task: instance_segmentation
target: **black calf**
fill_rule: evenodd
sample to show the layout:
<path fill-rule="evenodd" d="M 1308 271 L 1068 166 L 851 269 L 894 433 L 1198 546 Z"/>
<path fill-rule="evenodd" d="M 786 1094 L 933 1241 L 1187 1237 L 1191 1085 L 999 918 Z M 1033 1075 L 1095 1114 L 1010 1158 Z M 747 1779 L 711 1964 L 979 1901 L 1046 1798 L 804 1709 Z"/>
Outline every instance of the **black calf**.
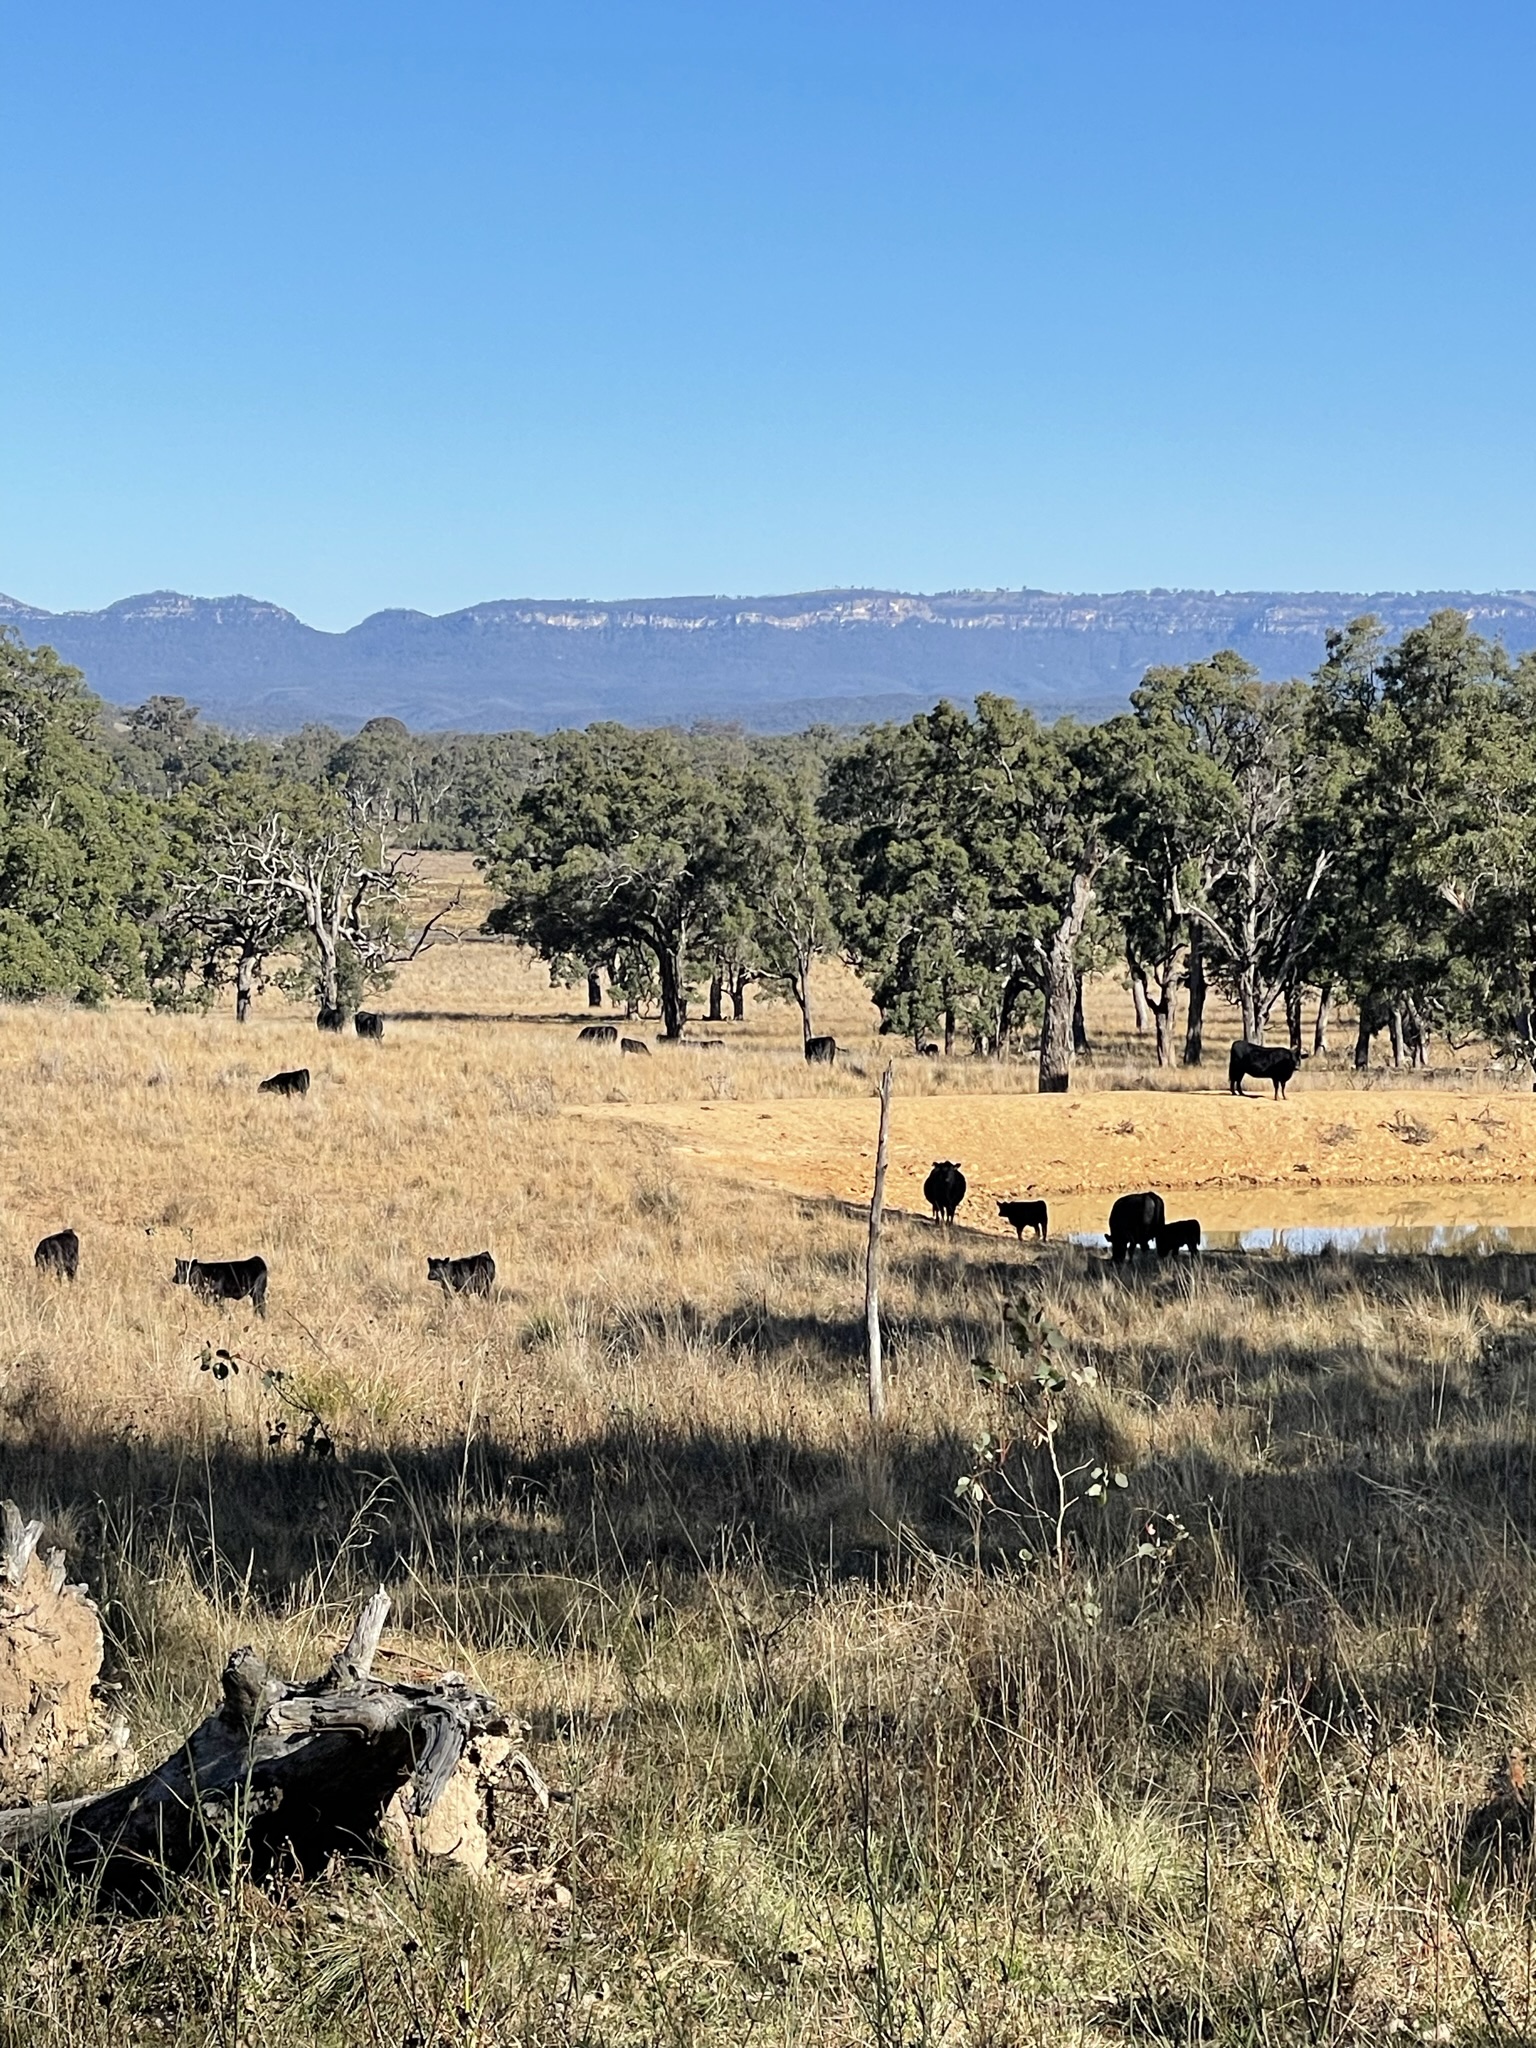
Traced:
<path fill-rule="evenodd" d="M 1032 1228 L 1040 1241 L 1045 1242 L 1048 1234 L 1048 1217 L 1047 1204 L 1043 1201 L 1011 1201 L 998 1203 L 998 1214 L 1016 1229 L 1020 1242 L 1026 1228 Z"/>
<path fill-rule="evenodd" d="M 1157 1254 L 1160 1258 L 1174 1255 L 1187 1250 L 1192 1256 L 1200 1251 L 1202 1239 L 1201 1227 L 1198 1219 L 1182 1219 L 1165 1225 L 1156 1235 L 1155 1242 Z"/>
<path fill-rule="evenodd" d="M 77 1275 L 79 1259 L 79 1239 L 74 1229 L 66 1229 L 42 1239 L 35 1248 L 34 1261 L 37 1271 L 65 1278 L 73 1282 Z"/>
<path fill-rule="evenodd" d="M 234 1300 L 249 1296 L 258 1315 L 264 1316 L 269 1271 L 264 1260 L 257 1256 L 242 1260 L 220 1261 L 176 1260 L 172 1283 L 187 1285 L 198 1298 L 213 1300 Z"/>
<path fill-rule="evenodd" d="M 429 1281 L 439 1282 L 447 1293 L 468 1293 L 489 1296 L 497 1273 L 493 1256 L 488 1252 L 457 1258 L 429 1258 L 427 1264 Z"/>
<path fill-rule="evenodd" d="M 310 1083 L 310 1069 L 304 1068 L 277 1073 L 260 1083 L 257 1092 L 274 1094 L 284 1096 L 307 1095 Z"/>

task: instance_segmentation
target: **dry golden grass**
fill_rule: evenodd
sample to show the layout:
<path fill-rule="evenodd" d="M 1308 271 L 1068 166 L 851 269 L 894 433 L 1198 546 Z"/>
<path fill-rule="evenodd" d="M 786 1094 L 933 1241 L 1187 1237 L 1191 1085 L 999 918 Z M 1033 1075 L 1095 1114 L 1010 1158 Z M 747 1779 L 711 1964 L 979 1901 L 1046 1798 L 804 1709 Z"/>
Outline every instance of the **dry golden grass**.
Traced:
<path fill-rule="evenodd" d="M 470 1670 L 530 1724 L 535 1755 L 575 1799 L 503 1847 L 515 1868 L 556 1872 L 575 1904 L 515 1907 L 452 1882 L 359 1875 L 303 1899 L 191 1888 L 148 1924 L 105 1923 L 68 1902 L 0 1898 L 0 2042 L 301 2042 L 918 2044 L 1522 2040 L 1532 2025 L 1527 1872 L 1463 1874 L 1458 1829 L 1498 1755 L 1535 1735 L 1536 1263 L 1522 1259 L 1241 1262 L 1123 1274 L 1071 1247 L 1034 1251 L 896 1218 L 887 1239 L 892 1422 L 872 1439 L 859 1376 L 862 1222 L 833 1199 L 775 1189 L 677 1150 L 668 1119 L 758 1123 L 868 1144 L 878 1043 L 853 991 L 829 976 L 824 1015 L 868 1073 L 807 1071 L 786 1012 L 760 1007 L 726 1050 L 626 1060 L 575 1045 L 586 1006 L 502 946 L 465 943 L 426 955 L 388 995 L 385 1044 L 326 1038 L 270 1001 L 254 1023 L 37 1009 L 1 1011 L 0 1489 L 50 1516 L 104 1601 L 119 1696 L 143 1754 L 196 1718 L 227 1648 L 251 1639 L 297 1670 L 380 1577 L 397 1595 L 396 1649 Z M 1002 1100 L 1007 1073 L 911 1060 L 901 1070 L 919 1155 L 964 1114 L 1038 1117 L 1058 1105 Z M 1051 1469 L 1040 1392 L 981 1385 L 972 1360 L 1009 1358 L 1001 1317 L 1013 1297 L 1063 1330 Z M 196 1304 L 168 1278 L 185 1253 L 268 1258 L 269 1318 Z M 500 1270 L 492 1301 L 446 1300 L 425 1281 L 426 1257 L 489 1248 Z M 1214 1098 L 1084 1096 L 1079 1122 L 1162 1115 L 1194 1133 Z M 1006 1481 L 974 1518 L 955 1494 L 985 1435 L 1004 1445 Z M 33 1274 L 31 1244 L 68 1222 L 83 1238 L 74 1288 Z M 1298 1095 L 1287 1130 L 1387 1113 L 1377 1096 Z M 263 1074 L 307 1063 L 315 1083 L 303 1102 L 256 1096 Z M 1085 1494 L 1094 1464 L 1126 1473 L 1105 1506 Z M 1430 1121 L 1471 1114 L 1483 1097 L 1435 1098 Z M 240 1369 L 220 1382 L 200 1362 L 222 1344 Z M 1219 1112 L 1278 1122 L 1260 1102 Z"/>

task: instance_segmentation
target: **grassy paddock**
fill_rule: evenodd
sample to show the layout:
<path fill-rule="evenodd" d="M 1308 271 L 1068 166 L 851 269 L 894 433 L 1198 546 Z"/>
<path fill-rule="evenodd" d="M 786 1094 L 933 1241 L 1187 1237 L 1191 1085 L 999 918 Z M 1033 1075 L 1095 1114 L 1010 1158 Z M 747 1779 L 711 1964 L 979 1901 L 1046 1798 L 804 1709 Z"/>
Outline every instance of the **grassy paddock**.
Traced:
<path fill-rule="evenodd" d="M 743 1046 L 625 1061 L 575 1048 L 570 997 L 514 984 L 505 949 L 459 947 L 400 987 L 384 1047 L 326 1038 L 282 1012 L 255 1022 L 1 1011 L 0 1489 L 50 1520 L 102 1598 L 122 1710 L 147 1757 L 205 1709 L 226 1650 L 248 1639 L 289 1669 L 312 1665 L 381 1577 L 398 1596 L 396 1650 L 469 1671 L 527 1721 L 541 1768 L 575 1797 L 505 1844 L 511 1868 L 556 1880 L 512 1903 L 454 1880 L 358 1875 L 295 1897 L 190 1886 L 149 1924 L 91 1916 L 80 1901 L 0 1900 L 0 2042 L 102 2042 L 957 2044 L 1529 2039 L 1534 1991 L 1527 1868 L 1466 1876 L 1458 1834 L 1494 1763 L 1536 1727 L 1536 1627 L 1531 1568 L 1536 1261 L 1230 1261 L 1125 1275 L 1090 1257 L 895 1222 L 887 1239 L 893 1422 L 872 1442 L 859 1387 L 860 1220 L 842 1206 L 709 1178 L 645 1127 L 564 1113 L 603 1102 L 861 1096 L 868 1079 L 803 1068 L 781 1016 L 756 1016 Z M 1007 1301 L 1043 1311 L 1065 1336 L 1048 1444 L 1041 1397 L 980 1385 L 972 1360 L 1004 1360 Z M 270 1317 L 200 1306 L 168 1283 L 175 1256 L 266 1255 Z M 425 1280 L 426 1256 L 487 1248 L 501 1268 L 494 1300 L 446 1302 Z M 67 1222 L 82 1232 L 82 1277 L 72 1289 L 32 1274 L 31 1243 Z M 1007 1449 L 985 1511 L 956 1497 L 986 1435 Z M 316 1079 L 305 1101 L 255 1097 L 263 1073 L 307 1062 Z M 217 1382 L 200 1360 L 223 1345 L 240 1370 Z M 1126 1479 L 1088 1498 L 1094 1467 Z"/>

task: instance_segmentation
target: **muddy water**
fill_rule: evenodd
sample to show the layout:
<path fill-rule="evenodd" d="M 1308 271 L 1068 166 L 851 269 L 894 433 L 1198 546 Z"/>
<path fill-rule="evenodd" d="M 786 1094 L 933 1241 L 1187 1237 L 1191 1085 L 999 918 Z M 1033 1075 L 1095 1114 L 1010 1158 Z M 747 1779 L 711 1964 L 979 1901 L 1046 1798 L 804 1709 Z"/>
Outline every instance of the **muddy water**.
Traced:
<path fill-rule="evenodd" d="M 1305 1255 L 1329 1251 L 1381 1255 L 1426 1254 L 1472 1256 L 1505 1252 L 1536 1253 L 1536 1187 L 1519 1185 L 1493 1188 L 1444 1184 L 1422 1188 L 1371 1188 L 1204 1190 L 1161 1189 L 1168 1219 L 1199 1218 L 1206 1249 Z M 1104 1197 L 1062 1197 L 1050 1204 L 1052 1236 L 1091 1246 L 1104 1247 L 1109 1203 Z"/>

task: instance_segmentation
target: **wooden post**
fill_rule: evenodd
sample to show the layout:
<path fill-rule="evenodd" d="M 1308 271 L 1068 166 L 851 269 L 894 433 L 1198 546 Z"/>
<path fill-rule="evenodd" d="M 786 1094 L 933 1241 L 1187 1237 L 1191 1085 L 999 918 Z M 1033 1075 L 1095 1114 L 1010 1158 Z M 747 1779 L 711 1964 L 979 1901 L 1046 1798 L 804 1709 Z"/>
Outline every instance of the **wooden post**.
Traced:
<path fill-rule="evenodd" d="M 866 1267 L 866 1289 L 865 1308 L 869 1411 L 872 1422 L 878 1425 L 884 1420 L 885 1396 L 878 1295 L 878 1255 L 888 1158 L 889 1122 L 893 1082 L 893 1063 L 888 1062 L 881 1079 L 879 1091 L 880 1110 Z"/>

